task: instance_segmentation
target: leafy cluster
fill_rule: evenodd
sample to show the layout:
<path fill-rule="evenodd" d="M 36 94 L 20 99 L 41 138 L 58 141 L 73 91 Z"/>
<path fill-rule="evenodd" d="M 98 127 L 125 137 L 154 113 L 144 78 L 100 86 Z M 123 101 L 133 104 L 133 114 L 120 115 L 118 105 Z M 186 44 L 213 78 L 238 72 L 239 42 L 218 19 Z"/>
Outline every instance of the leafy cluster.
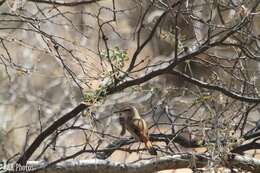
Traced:
<path fill-rule="evenodd" d="M 109 52 L 101 52 L 101 58 L 104 59 L 108 60 L 115 66 L 120 69 L 124 67 L 126 61 L 130 60 L 129 59 L 127 52 L 127 51 L 116 46 L 117 47 L 113 47 L 115 48 L 109 50 Z"/>

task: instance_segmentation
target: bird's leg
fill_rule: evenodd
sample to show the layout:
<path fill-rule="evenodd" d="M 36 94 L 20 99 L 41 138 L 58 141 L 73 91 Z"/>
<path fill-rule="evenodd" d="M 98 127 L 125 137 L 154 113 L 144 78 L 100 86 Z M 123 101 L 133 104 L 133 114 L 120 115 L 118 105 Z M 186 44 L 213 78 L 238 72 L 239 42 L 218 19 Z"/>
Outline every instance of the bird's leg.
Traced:
<path fill-rule="evenodd" d="M 136 149 L 138 149 L 137 153 L 139 153 L 140 145 L 141 147 L 141 142 L 138 142 L 138 148 Z"/>
<path fill-rule="evenodd" d="M 120 124 L 122 129 L 120 133 L 121 137 L 122 136 L 126 133 L 126 122 L 124 121 L 126 121 L 124 117 L 119 117 L 119 124 Z"/>

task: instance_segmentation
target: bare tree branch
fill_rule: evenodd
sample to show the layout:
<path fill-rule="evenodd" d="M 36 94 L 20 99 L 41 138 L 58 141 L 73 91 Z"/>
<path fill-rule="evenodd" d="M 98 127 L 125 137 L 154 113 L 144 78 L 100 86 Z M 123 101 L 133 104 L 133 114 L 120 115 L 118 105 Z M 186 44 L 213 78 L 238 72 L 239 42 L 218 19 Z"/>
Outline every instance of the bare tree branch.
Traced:
<path fill-rule="evenodd" d="M 66 173 L 78 171 L 76 172 L 81 173 L 104 173 L 102 172 L 111 173 L 138 173 L 140 172 L 145 173 L 149 173 L 163 170 L 172 169 L 188 168 L 195 169 L 206 167 L 211 159 L 210 157 L 204 154 L 175 154 L 177 155 L 167 156 L 149 160 L 144 160 L 133 163 L 121 163 L 105 160 L 94 159 L 92 160 L 80 160 L 76 161 L 74 160 L 58 163 L 47 168 L 43 168 L 49 163 L 31 161 L 30 160 L 26 166 L 36 169 L 42 169 L 37 171 L 39 173 L 43 172 L 50 173 L 60 173 L 58 172 Z M 241 169 L 246 171 L 250 171 L 256 173 L 260 171 L 260 160 L 253 158 L 239 155 L 235 154 L 227 154 L 223 160 L 222 164 L 229 168 L 236 169 Z"/>
<path fill-rule="evenodd" d="M 55 5 L 62 6 L 71 6 L 69 7 L 83 5 L 94 3 L 102 0 L 90 0 L 86 1 L 84 0 L 76 2 L 62 2 L 56 1 L 50 0 L 52 1 L 40 0 L 29 0 L 27 1 L 38 3 L 42 3 Z"/>
<path fill-rule="evenodd" d="M 186 79 L 184 80 L 200 87 L 205 88 L 212 90 L 218 91 L 224 94 L 229 97 L 242 101 L 252 103 L 260 103 L 260 98 L 255 98 L 251 97 L 243 96 L 239 94 L 229 90 L 223 87 L 217 85 L 213 85 L 196 79 L 185 74 L 174 70 L 172 70 L 171 73 L 180 77 L 184 79 Z"/>
<path fill-rule="evenodd" d="M 0 7 L 5 1 L 7 0 L 3 0 L 1 1 L 0 2 Z"/>
<path fill-rule="evenodd" d="M 67 161 L 59 163 L 41 171 L 36 171 L 40 173 L 42 172 L 55 173 L 62 172 L 72 172 L 76 170 L 79 173 L 83 172 L 94 173 L 104 173 L 102 172 L 111 173 L 141 173 L 139 172 L 145 173 L 149 173 L 162 170 L 169 169 L 188 168 L 191 166 L 195 166 L 198 168 L 200 168 L 207 165 L 207 157 L 204 155 L 181 154 L 179 155 L 167 156 L 155 159 L 149 160 L 145 160 L 134 163 L 121 163 L 104 160 L 95 159 L 91 160 Z M 38 162 L 34 163 L 28 162 L 28 166 L 30 165 L 33 167 L 45 167 L 46 163 L 43 164 Z M 192 165 L 193 160 L 195 159 L 196 165 Z"/>
<path fill-rule="evenodd" d="M 34 152 L 46 138 L 50 135 L 61 126 L 74 117 L 89 106 L 84 103 L 81 103 L 71 111 L 63 116 L 57 120 L 50 126 L 39 134 L 37 137 L 29 147 L 22 155 L 18 160 L 17 163 L 20 164 L 24 165 Z"/>
<path fill-rule="evenodd" d="M 188 139 L 181 134 L 150 134 L 150 140 L 153 142 L 164 142 L 168 144 L 169 143 L 176 143 L 181 145 L 181 146 L 189 148 L 202 147 L 203 144 L 204 143 L 197 139 Z M 97 152 L 97 158 L 102 159 L 106 159 L 111 156 L 114 152 L 124 146 L 129 145 L 137 141 L 129 139 L 119 139 L 121 140 L 117 140 L 107 146 L 106 145 L 106 150 L 101 152 Z M 199 144 L 200 143 L 202 144 Z"/>

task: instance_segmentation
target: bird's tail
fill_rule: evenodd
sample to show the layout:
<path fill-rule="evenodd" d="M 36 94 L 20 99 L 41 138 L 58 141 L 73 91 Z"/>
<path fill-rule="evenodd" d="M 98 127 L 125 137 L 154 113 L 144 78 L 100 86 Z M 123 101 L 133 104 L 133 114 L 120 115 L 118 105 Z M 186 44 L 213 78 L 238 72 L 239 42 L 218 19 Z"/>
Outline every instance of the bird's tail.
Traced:
<path fill-rule="evenodd" d="M 151 155 L 157 155 L 156 149 L 154 148 L 151 142 L 152 141 L 147 140 L 149 141 L 147 141 L 144 143 L 148 151 Z"/>

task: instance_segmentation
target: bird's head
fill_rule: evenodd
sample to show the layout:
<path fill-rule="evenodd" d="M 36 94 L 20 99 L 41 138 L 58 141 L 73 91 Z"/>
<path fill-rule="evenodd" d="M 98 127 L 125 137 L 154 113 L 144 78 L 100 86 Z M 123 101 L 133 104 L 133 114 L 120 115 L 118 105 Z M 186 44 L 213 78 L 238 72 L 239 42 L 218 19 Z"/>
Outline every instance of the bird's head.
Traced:
<path fill-rule="evenodd" d="M 140 118 L 140 115 L 136 107 L 131 105 L 128 105 L 123 107 L 119 110 L 114 112 L 115 113 L 119 113 L 126 116 L 130 119 L 136 118 Z"/>

